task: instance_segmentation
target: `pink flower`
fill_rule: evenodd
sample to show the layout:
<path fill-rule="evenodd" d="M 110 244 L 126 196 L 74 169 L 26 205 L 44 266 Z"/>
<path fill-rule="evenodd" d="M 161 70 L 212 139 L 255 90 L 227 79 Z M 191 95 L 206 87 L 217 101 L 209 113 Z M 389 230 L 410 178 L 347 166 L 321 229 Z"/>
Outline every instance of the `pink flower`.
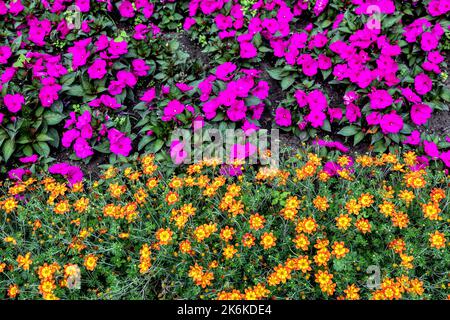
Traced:
<path fill-rule="evenodd" d="M 410 102 L 415 103 L 417 104 L 422 102 L 422 101 L 421 97 L 414 93 L 414 91 L 409 88 L 401 88 L 402 95 Z"/>
<path fill-rule="evenodd" d="M 280 107 L 276 109 L 275 121 L 277 125 L 284 127 L 287 127 L 291 125 L 292 123 L 291 114 L 290 110 Z"/>
<path fill-rule="evenodd" d="M 175 85 L 180 91 L 185 92 L 186 92 L 190 91 L 195 88 L 184 83 L 176 83 Z"/>
<path fill-rule="evenodd" d="M 137 79 L 133 73 L 125 70 L 120 70 L 117 74 L 117 78 L 119 82 L 123 84 L 132 88 L 136 85 L 137 81 Z"/>
<path fill-rule="evenodd" d="M 215 74 L 216 76 L 219 80 L 228 81 L 232 78 L 228 76 L 228 75 L 236 70 L 236 65 L 230 62 L 225 62 L 217 67 Z"/>
<path fill-rule="evenodd" d="M 45 85 L 40 89 L 39 96 L 42 106 L 46 107 L 50 107 L 54 102 L 55 101 L 59 99 L 58 92 L 61 88 L 61 86 L 57 84 L 52 84 L 48 85 Z"/>
<path fill-rule="evenodd" d="M 81 12 L 86 13 L 90 11 L 90 0 L 76 0 L 75 3 L 75 4 L 79 9 Z"/>
<path fill-rule="evenodd" d="M 338 108 L 328 108 L 328 113 L 330 117 L 330 122 L 332 122 L 336 119 L 337 120 L 341 120 L 343 116 L 343 114 L 342 109 Z"/>
<path fill-rule="evenodd" d="M 143 95 L 140 99 L 142 101 L 148 103 L 152 102 L 153 100 L 156 96 L 156 92 L 155 88 L 151 88 L 146 91 L 145 91 Z"/>
<path fill-rule="evenodd" d="M 178 140 L 174 140 L 171 142 L 170 151 L 170 155 L 173 162 L 178 165 L 182 163 L 188 157 L 188 153 L 185 151 L 184 147 L 184 143 L 183 143 Z"/>
<path fill-rule="evenodd" d="M 323 93 L 323 92 L 317 89 L 309 93 L 307 97 L 307 101 L 311 110 L 314 111 L 322 111 L 326 109 L 328 105 L 328 102 L 326 97 Z"/>
<path fill-rule="evenodd" d="M 134 74 L 140 77 L 145 76 L 147 75 L 150 68 L 143 59 L 134 59 L 132 62 L 132 66 Z"/>
<path fill-rule="evenodd" d="M 126 0 L 121 2 L 118 8 L 120 13 L 122 17 L 129 18 L 131 18 L 135 16 L 135 14 L 133 6 L 131 2 Z"/>
<path fill-rule="evenodd" d="M 259 130 L 259 127 L 255 124 L 247 120 L 245 120 L 243 125 L 242 126 L 242 130 L 243 130 L 245 135 L 248 136 L 252 135 L 255 132 Z"/>
<path fill-rule="evenodd" d="M 352 123 L 356 121 L 361 117 L 361 111 L 359 107 L 352 103 L 351 103 L 347 106 L 346 111 L 346 116 L 350 123 Z"/>
<path fill-rule="evenodd" d="M 34 163 L 38 160 L 38 156 L 37 154 L 33 154 L 33 155 L 27 157 L 23 157 L 19 158 L 19 161 L 22 163 Z"/>
<path fill-rule="evenodd" d="M 80 135 L 80 132 L 76 129 L 71 129 L 65 132 L 64 131 L 61 141 L 61 143 L 63 147 L 68 148 L 71 146 L 72 142 L 76 140 Z"/>
<path fill-rule="evenodd" d="M 15 95 L 8 94 L 4 96 L 4 102 L 9 112 L 16 113 L 22 109 L 22 105 L 24 104 L 25 100 L 22 94 L 13 94 Z"/>
<path fill-rule="evenodd" d="M 184 22 L 183 27 L 184 30 L 189 30 L 195 23 L 196 25 L 196 20 L 194 18 L 188 17 L 187 17 Z"/>
<path fill-rule="evenodd" d="M 426 141 L 423 141 L 424 146 L 424 150 L 427 155 L 435 159 L 439 157 L 439 151 L 437 146 L 434 142 L 424 140 Z"/>
<path fill-rule="evenodd" d="M 418 125 L 422 125 L 426 123 L 431 116 L 432 112 L 432 110 L 428 105 L 424 104 L 416 104 L 414 105 L 413 105 L 410 112 L 411 118 L 414 124 Z"/>
<path fill-rule="evenodd" d="M 446 166 L 450 168 L 450 150 L 442 153 L 441 152 L 440 159 L 443 161 Z"/>
<path fill-rule="evenodd" d="M 403 128 L 404 125 L 402 117 L 397 114 L 394 112 L 390 113 L 383 116 L 382 117 L 380 122 L 380 126 L 384 134 L 394 134 L 400 132 Z"/>
<path fill-rule="evenodd" d="M 76 156 L 82 159 L 86 158 L 93 155 L 94 153 L 91 147 L 86 140 L 80 137 L 76 139 L 74 144 L 73 146 Z"/>
<path fill-rule="evenodd" d="M 6 64 L 8 59 L 11 57 L 12 53 L 10 47 L 6 46 L 0 46 L 0 64 Z"/>
<path fill-rule="evenodd" d="M 260 81 L 256 87 L 252 90 L 252 94 L 258 98 L 262 100 L 267 98 L 269 94 L 269 84 L 265 81 Z"/>
<path fill-rule="evenodd" d="M 12 180 L 15 180 L 22 181 L 24 175 L 31 174 L 31 171 L 27 169 L 21 168 L 15 168 L 17 169 L 13 169 L 8 172 L 8 178 Z"/>
<path fill-rule="evenodd" d="M 256 153 L 257 151 L 257 147 L 251 143 L 247 142 L 245 145 L 239 144 L 234 144 L 231 148 L 230 153 L 230 157 L 229 162 L 231 163 L 235 161 L 236 160 L 243 160 L 250 157 Z"/>
<path fill-rule="evenodd" d="M 22 5 L 21 0 L 11 0 L 9 4 L 9 11 L 12 15 L 16 16 L 21 12 L 24 10 L 24 6 Z"/>
<path fill-rule="evenodd" d="M 72 68 L 73 70 L 77 70 L 79 66 L 84 66 L 87 62 L 87 58 L 88 58 L 90 54 L 89 53 L 84 46 L 78 46 L 80 45 L 76 46 L 73 46 L 68 49 L 68 53 L 72 53 Z"/>
<path fill-rule="evenodd" d="M 163 121 L 169 121 L 175 119 L 176 115 L 180 114 L 184 111 L 185 107 L 180 101 L 176 100 L 171 100 L 164 109 L 164 114 L 162 118 Z"/>
<path fill-rule="evenodd" d="M 416 92 L 421 95 L 424 95 L 430 91 L 431 91 L 432 87 L 432 81 L 426 74 L 422 73 L 415 77 L 414 84 Z"/>
<path fill-rule="evenodd" d="M 310 123 L 311 123 L 312 127 L 317 128 L 323 126 L 324 122 L 326 118 L 326 114 L 323 112 L 319 110 L 311 110 L 311 111 L 304 119 Z"/>
<path fill-rule="evenodd" d="M 242 58 L 249 59 L 253 58 L 257 56 L 257 50 L 255 46 L 251 43 L 245 41 L 240 43 L 240 57 Z"/>
<path fill-rule="evenodd" d="M 422 34 L 421 41 L 421 46 L 422 50 L 427 51 L 431 51 L 437 48 L 439 44 L 439 39 L 436 35 L 431 32 L 426 32 Z"/>
<path fill-rule="evenodd" d="M 325 9 L 328 4 L 328 0 L 317 0 L 314 6 L 313 11 L 316 16 L 319 16 Z"/>
<path fill-rule="evenodd" d="M 243 101 L 239 100 L 240 101 L 236 100 L 231 104 L 230 108 L 226 112 L 229 119 L 234 122 L 244 119 L 246 116 L 246 109 L 247 109 Z"/>
<path fill-rule="evenodd" d="M 378 125 L 380 122 L 382 117 L 380 113 L 376 112 L 371 112 L 367 117 L 366 115 L 366 120 L 368 124 L 373 126 L 374 125 Z"/>
<path fill-rule="evenodd" d="M 108 130 L 108 138 L 110 142 L 110 151 L 115 154 L 120 155 L 127 157 L 131 151 L 132 150 L 131 139 L 125 136 L 125 134 L 114 128 Z"/>
<path fill-rule="evenodd" d="M 111 40 L 109 43 L 108 51 L 111 55 L 115 56 L 119 56 L 128 53 L 127 44 L 127 42 L 125 41 L 120 41 Z"/>
<path fill-rule="evenodd" d="M 403 142 L 404 144 L 415 145 L 415 146 L 420 144 L 421 140 L 420 133 L 418 130 L 415 130 L 411 132 L 410 136 L 407 137 Z"/>
<path fill-rule="evenodd" d="M 92 65 L 89 68 L 87 72 L 88 72 L 90 78 L 93 79 L 102 79 L 107 73 L 106 67 L 107 63 L 102 59 L 96 59 Z"/>
<path fill-rule="evenodd" d="M 59 174 L 65 176 L 68 180 L 71 186 L 77 183 L 82 181 L 83 177 L 83 174 L 80 168 L 76 166 L 72 166 L 68 163 L 56 163 L 49 167 L 48 171 L 52 174 Z"/>
<path fill-rule="evenodd" d="M 393 99 L 392 97 L 387 90 L 375 90 L 370 93 L 369 92 L 370 105 L 372 109 L 384 109 L 393 104 Z"/>
<path fill-rule="evenodd" d="M 308 102 L 307 98 L 307 94 L 302 90 L 298 89 L 295 93 L 294 96 L 296 99 L 299 106 L 299 107 L 303 108 L 303 107 L 307 106 Z"/>

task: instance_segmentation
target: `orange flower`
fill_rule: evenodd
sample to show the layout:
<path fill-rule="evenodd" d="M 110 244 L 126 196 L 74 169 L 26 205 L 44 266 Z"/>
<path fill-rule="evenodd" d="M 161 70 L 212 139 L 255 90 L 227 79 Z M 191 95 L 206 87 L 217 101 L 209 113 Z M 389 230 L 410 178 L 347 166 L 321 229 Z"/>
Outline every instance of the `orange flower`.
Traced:
<path fill-rule="evenodd" d="M 335 218 L 337 228 L 341 230 L 346 230 L 350 227 L 352 219 L 348 214 L 339 214 L 341 215 Z"/>
<path fill-rule="evenodd" d="M 445 248 L 446 244 L 446 239 L 444 234 L 438 231 L 436 231 L 432 234 L 430 234 L 429 240 L 431 244 L 429 245 L 437 249 Z"/>
<path fill-rule="evenodd" d="M 257 213 L 252 215 L 251 215 L 249 219 L 250 229 L 257 230 L 264 228 L 264 225 L 266 221 L 266 219 L 262 216 Z"/>
<path fill-rule="evenodd" d="M 223 254 L 226 260 L 233 258 L 237 251 L 237 250 L 234 245 L 228 245 L 224 248 L 223 253 Z"/>
<path fill-rule="evenodd" d="M 328 201 L 326 197 L 318 196 L 313 200 L 313 203 L 316 209 L 323 212 L 327 210 L 329 207 Z"/>
<path fill-rule="evenodd" d="M 227 226 L 221 230 L 220 235 L 221 239 L 227 242 L 233 239 L 233 235 L 235 232 L 235 230 L 234 229 L 229 227 L 230 226 Z"/>
<path fill-rule="evenodd" d="M 92 271 L 96 268 L 98 257 L 92 254 L 90 254 L 86 256 L 84 260 L 84 266 L 85 266 L 87 270 Z"/>
<path fill-rule="evenodd" d="M 174 204 L 179 201 L 179 197 L 178 193 L 171 191 L 166 195 L 166 201 L 169 206 Z"/>
<path fill-rule="evenodd" d="M 33 261 L 30 259 L 31 255 L 31 253 L 29 252 L 25 254 L 25 256 L 20 255 L 17 257 L 18 267 L 23 269 L 24 270 L 29 270 L 30 266 L 31 265 Z"/>
<path fill-rule="evenodd" d="M 242 239 L 243 246 L 249 248 L 255 245 L 255 238 L 252 234 L 248 233 L 244 234 L 244 235 Z"/>
<path fill-rule="evenodd" d="M 155 236 L 157 240 L 158 240 L 160 245 L 167 245 L 172 239 L 173 233 L 169 228 L 165 229 L 164 228 L 160 228 L 156 233 Z"/>
<path fill-rule="evenodd" d="M 371 225 L 369 221 L 369 220 L 362 218 L 357 220 L 355 226 L 356 224 L 357 229 L 364 234 L 366 233 L 370 233 L 371 231 Z"/>
<path fill-rule="evenodd" d="M 273 247 L 276 245 L 276 241 L 277 239 L 273 234 L 272 232 L 269 233 L 265 232 L 262 236 L 260 242 L 264 249 L 268 249 Z"/>
<path fill-rule="evenodd" d="M 299 234 L 293 241 L 295 244 L 296 248 L 300 249 L 307 252 L 310 242 L 308 238 L 305 234 Z"/>
<path fill-rule="evenodd" d="M 337 259 L 340 259 L 344 257 L 349 251 L 349 249 L 345 247 L 345 245 L 343 241 L 339 242 L 334 242 L 332 246 L 332 254 L 336 256 Z"/>
<path fill-rule="evenodd" d="M 8 296 L 13 299 L 17 297 L 17 296 L 20 292 L 19 288 L 17 284 L 13 284 L 15 285 L 10 285 L 8 289 Z"/>

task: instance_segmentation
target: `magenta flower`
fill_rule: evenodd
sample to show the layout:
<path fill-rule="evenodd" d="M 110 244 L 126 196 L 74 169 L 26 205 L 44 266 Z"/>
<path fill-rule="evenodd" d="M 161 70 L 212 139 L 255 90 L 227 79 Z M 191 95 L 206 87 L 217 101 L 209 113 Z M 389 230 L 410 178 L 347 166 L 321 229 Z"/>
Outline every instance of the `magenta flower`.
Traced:
<path fill-rule="evenodd" d="M 132 62 L 132 66 L 134 74 L 140 77 L 145 76 L 147 75 L 150 68 L 143 59 L 134 59 Z"/>
<path fill-rule="evenodd" d="M 446 166 L 450 168 L 450 149 L 449 151 L 441 153 L 440 158 L 444 163 Z"/>
<path fill-rule="evenodd" d="M 92 65 L 91 65 L 87 71 L 90 78 L 93 79 L 102 79 L 107 73 L 106 67 L 107 65 L 106 61 L 105 61 L 102 59 L 96 59 Z"/>
<path fill-rule="evenodd" d="M 8 175 L 9 179 L 14 180 L 22 181 L 24 175 L 31 174 L 31 171 L 27 169 L 21 168 L 15 168 L 17 169 L 12 169 L 8 171 Z"/>
<path fill-rule="evenodd" d="M 229 74 L 235 71 L 237 67 L 236 66 L 234 63 L 229 62 L 225 62 L 217 67 L 215 74 L 216 76 L 219 80 L 228 81 L 230 80 Z"/>
<path fill-rule="evenodd" d="M 12 94 L 7 94 L 4 98 L 4 103 L 9 111 L 13 113 L 16 113 L 21 110 L 25 100 L 22 94 L 17 94 L 11 95 Z"/>
<path fill-rule="evenodd" d="M 177 165 L 181 164 L 186 159 L 188 155 L 185 149 L 184 148 L 184 143 L 178 140 L 173 140 L 170 146 L 170 155 L 173 162 Z"/>
<path fill-rule="evenodd" d="M 291 125 L 292 123 L 291 114 L 290 110 L 280 107 L 276 109 L 275 120 L 276 124 L 283 127 L 287 127 Z"/>
<path fill-rule="evenodd" d="M 439 158 L 440 154 L 437 146 L 434 142 L 424 140 L 426 141 L 423 141 L 424 146 L 424 150 L 427 155 L 434 159 L 435 159 Z"/>
<path fill-rule="evenodd" d="M 148 103 L 152 102 L 153 100 L 156 96 L 156 92 L 155 88 L 151 88 L 146 91 L 145 91 L 143 95 L 140 99 L 142 101 Z"/>
<path fill-rule="evenodd" d="M 326 118 L 326 114 L 325 113 L 321 111 L 311 110 L 311 111 L 304 119 L 310 123 L 312 127 L 317 128 L 323 126 L 324 122 Z"/>
<path fill-rule="evenodd" d="M 393 99 L 392 97 L 387 90 L 375 90 L 368 94 L 370 101 L 370 105 L 372 109 L 384 109 L 392 105 L 393 103 Z"/>
<path fill-rule="evenodd" d="M 171 100 L 164 109 L 164 114 L 162 118 L 163 121 L 169 121 L 175 119 L 176 116 L 184 111 L 185 107 L 180 101 L 176 100 Z"/>
<path fill-rule="evenodd" d="M 83 174 L 80 168 L 76 166 L 72 166 L 68 163 L 57 163 L 49 167 L 48 171 L 52 174 L 59 174 L 65 176 L 68 180 L 71 186 L 77 183 L 82 181 L 83 177 Z"/>
<path fill-rule="evenodd" d="M 410 112 L 411 118 L 414 124 L 419 125 L 425 125 L 428 120 L 431 116 L 432 112 L 432 108 L 425 104 L 417 104 L 413 105 Z"/>
<path fill-rule="evenodd" d="M 108 138 L 110 142 L 110 150 L 112 153 L 126 157 L 128 156 L 132 149 L 132 145 L 131 144 L 132 142 L 130 138 L 126 137 L 126 135 L 118 130 L 114 128 L 108 131 Z"/>
<path fill-rule="evenodd" d="M 7 63 L 9 58 L 11 57 L 12 53 L 12 52 L 9 46 L 0 46 L 0 64 L 5 64 Z"/>
<path fill-rule="evenodd" d="M 420 144 L 421 140 L 421 136 L 419 131 L 417 130 L 413 130 L 410 135 L 402 142 L 405 144 L 414 145 L 416 146 Z"/>
<path fill-rule="evenodd" d="M 115 40 L 110 40 L 109 43 L 108 52 L 113 56 L 117 57 L 122 55 L 128 53 L 127 45 L 128 47 L 128 45 L 126 41 L 120 41 L 116 42 Z"/>
<path fill-rule="evenodd" d="M 250 157 L 256 153 L 257 151 L 257 147 L 251 143 L 247 142 L 247 143 L 243 145 L 241 144 L 235 144 L 231 147 L 230 154 L 230 158 L 229 162 L 231 163 L 236 160 L 243 160 Z"/>
<path fill-rule="evenodd" d="M 231 104 L 230 108 L 226 112 L 229 119 L 234 122 L 240 121 L 246 117 L 246 112 L 247 108 L 242 100 L 236 100 Z"/>
<path fill-rule="evenodd" d="M 432 87 L 432 81 L 426 74 L 422 73 L 415 77 L 414 84 L 416 92 L 421 95 L 424 95 L 430 91 L 431 91 Z"/>
<path fill-rule="evenodd" d="M 73 148 L 75 152 L 76 156 L 82 159 L 92 156 L 94 153 L 91 147 L 87 141 L 83 138 L 80 137 L 75 140 L 75 142 Z"/>
<path fill-rule="evenodd" d="M 382 117 L 380 122 L 380 126 L 384 134 L 393 134 L 397 133 L 402 130 L 404 125 L 402 117 L 397 114 L 394 112 L 390 113 L 383 116 Z"/>
<path fill-rule="evenodd" d="M 37 162 L 38 158 L 38 155 L 37 154 L 33 154 L 33 155 L 27 157 L 23 157 L 19 158 L 19 161 L 22 163 L 33 163 Z"/>

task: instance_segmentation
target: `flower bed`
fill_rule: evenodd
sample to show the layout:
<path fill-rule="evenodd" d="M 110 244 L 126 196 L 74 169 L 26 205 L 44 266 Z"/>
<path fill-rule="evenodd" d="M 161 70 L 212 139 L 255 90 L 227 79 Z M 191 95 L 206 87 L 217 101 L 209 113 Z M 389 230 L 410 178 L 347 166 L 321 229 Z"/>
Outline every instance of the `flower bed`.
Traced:
<path fill-rule="evenodd" d="M 447 111 L 450 98 L 446 70 L 445 54 L 449 47 L 448 0 L 418 1 L 369 0 L 337 1 L 215 1 L 205 0 L 152 2 L 147 0 L 134 1 L 18 1 L 0 1 L 0 74 L 1 78 L 0 121 L 1 162 L 10 166 L 15 163 L 25 164 L 23 170 L 28 170 L 31 162 L 46 167 L 54 162 L 69 160 L 82 167 L 101 158 L 111 161 L 144 151 L 156 153 L 158 160 L 168 159 L 169 135 L 174 128 L 192 128 L 195 120 L 206 126 L 241 127 L 247 134 L 264 126 L 276 126 L 304 140 L 326 135 L 350 146 L 362 144 L 379 153 L 400 144 L 422 152 L 429 160 L 442 160 L 441 167 L 449 165 L 449 137 L 425 128 L 434 111 Z"/>
<path fill-rule="evenodd" d="M 77 183 L 71 189 L 58 177 L 43 176 L 16 183 L 7 180 L 1 188 L 2 229 L 0 243 L 0 297 L 28 299 L 44 298 L 85 299 L 162 299 L 314 299 L 442 299 L 449 296 L 448 248 L 449 224 L 449 180 L 443 172 L 410 169 L 418 163 L 413 151 L 400 156 L 385 154 L 375 157 L 365 155 L 353 158 L 346 156 L 325 160 L 312 153 L 300 154 L 286 162 L 280 170 L 255 169 L 246 166 L 240 177 L 227 177 L 222 175 L 214 159 L 187 167 L 184 173 L 174 176 L 163 176 L 152 155 L 142 157 L 125 168 L 111 167 L 103 173 L 100 180 Z"/>

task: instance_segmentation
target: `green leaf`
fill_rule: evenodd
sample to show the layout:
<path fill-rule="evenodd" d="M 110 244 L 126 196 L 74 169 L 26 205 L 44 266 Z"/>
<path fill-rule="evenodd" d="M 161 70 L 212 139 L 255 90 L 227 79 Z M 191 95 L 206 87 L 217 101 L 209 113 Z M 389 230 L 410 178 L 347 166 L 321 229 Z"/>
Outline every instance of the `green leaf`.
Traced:
<path fill-rule="evenodd" d="M 44 118 L 46 121 L 48 125 L 55 125 L 61 122 L 65 117 L 63 114 L 58 113 L 51 111 L 46 111 L 44 114 Z"/>
<path fill-rule="evenodd" d="M 156 153 L 163 147 L 164 143 L 165 142 L 161 139 L 158 139 L 150 145 L 149 150 L 152 153 Z"/>
<path fill-rule="evenodd" d="M 271 78 L 275 79 L 276 80 L 282 80 L 282 74 L 284 70 L 281 68 L 277 68 L 279 69 L 268 69 L 267 72 Z"/>
<path fill-rule="evenodd" d="M 353 145 L 355 146 L 364 139 L 365 135 L 363 132 L 358 132 L 354 137 L 354 143 Z"/>
<path fill-rule="evenodd" d="M 448 87 L 444 87 L 441 94 L 442 99 L 447 102 L 450 102 L 450 88 Z"/>
<path fill-rule="evenodd" d="M 10 139 L 10 140 L 5 141 L 2 147 L 2 151 L 3 157 L 5 162 L 8 162 L 9 159 L 13 153 L 15 149 L 15 143 L 14 139 Z"/>
<path fill-rule="evenodd" d="M 281 87 L 283 91 L 287 89 L 294 83 L 295 79 L 293 76 L 287 76 L 289 77 L 284 77 L 281 82 Z"/>
<path fill-rule="evenodd" d="M 355 135 L 358 131 L 358 128 L 354 126 L 347 126 L 343 128 L 338 132 L 339 135 L 346 136 L 346 137 Z"/>

